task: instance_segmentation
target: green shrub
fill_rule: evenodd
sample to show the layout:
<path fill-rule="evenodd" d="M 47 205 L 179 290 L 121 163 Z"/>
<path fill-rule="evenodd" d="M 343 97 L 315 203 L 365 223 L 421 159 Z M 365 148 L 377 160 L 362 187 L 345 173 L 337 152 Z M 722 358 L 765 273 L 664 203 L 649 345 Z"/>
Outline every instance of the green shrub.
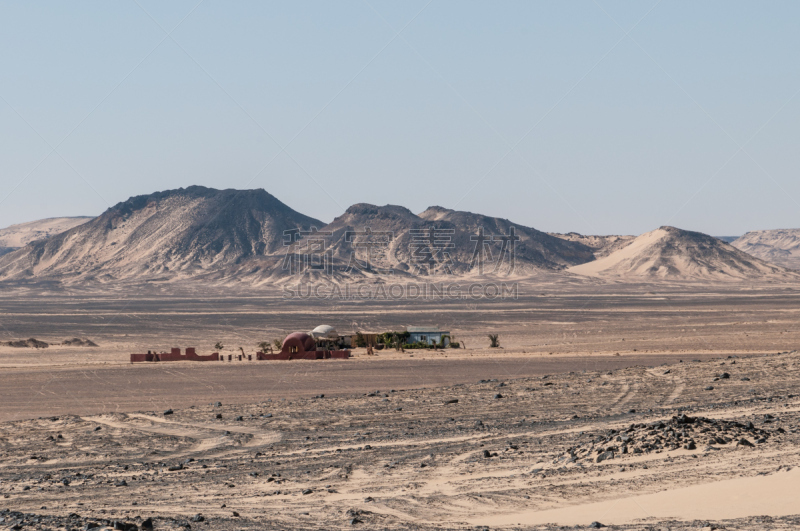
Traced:
<path fill-rule="evenodd" d="M 407 343 L 403 344 L 403 349 L 431 349 L 435 348 L 435 345 L 429 344 L 425 342 L 420 341 L 413 343 Z"/>
<path fill-rule="evenodd" d="M 366 345 L 366 340 L 364 336 L 361 332 L 357 332 L 356 334 L 355 341 L 355 347 L 365 347 Z"/>

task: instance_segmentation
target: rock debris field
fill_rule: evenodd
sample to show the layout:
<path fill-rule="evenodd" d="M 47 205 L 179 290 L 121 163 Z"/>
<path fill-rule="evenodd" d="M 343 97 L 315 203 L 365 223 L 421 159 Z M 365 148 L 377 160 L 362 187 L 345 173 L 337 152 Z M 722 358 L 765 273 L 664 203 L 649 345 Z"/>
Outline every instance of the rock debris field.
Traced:
<path fill-rule="evenodd" d="M 125 531 L 157 529 L 591 529 L 795 529 L 800 527 L 800 506 L 796 502 L 800 456 L 800 355 L 793 351 L 743 358 L 727 357 L 702 362 L 687 360 L 667 366 L 630 368 L 604 372 L 577 372 L 522 379 L 487 379 L 471 384 L 429 389 L 378 389 L 366 394 L 332 397 L 321 395 L 232 406 L 215 399 L 186 408 L 86 416 L 65 415 L 0 423 L 0 529 L 117 529 Z"/>

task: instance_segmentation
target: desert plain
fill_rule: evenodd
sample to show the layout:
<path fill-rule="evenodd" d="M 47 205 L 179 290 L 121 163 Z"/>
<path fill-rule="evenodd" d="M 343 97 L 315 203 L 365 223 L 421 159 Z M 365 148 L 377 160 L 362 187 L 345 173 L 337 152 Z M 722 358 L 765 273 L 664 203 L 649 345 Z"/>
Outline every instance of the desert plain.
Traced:
<path fill-rule="evenodd" d="M 795 529 L 800 523 L 799 389 L 800 293 L 795 285 L 775 283 L 667 283 L 629 284 L 531 281 L 520 285 L 517 298 L 482 300 L 341 300 L 291 299 L 279 291 L 198 288 L 190 284 L 99 289 L 16 285 L 0 294 L 3 335 L 10 338 L 34 338 L 52 344 L 47 349 L 0 347 L 0 526 L 15 529 L 73 529 L 98 527 L 174 529 L 576 529 L 606 526 L 612 529 Z M 350 360 L 129 363 L 129 353 L 192 346 L 202 355 L 222 341 L 225 354 L 254 353 L 258 343 L 327 323 L 341 330 L 384 330 L 419 324 L 438 324 L 466 348 L 437 350 L 354 350 Z M 99 347 L 75 347 L 56 344 L 73 337 L 92 339 Z M 501 348 L 489 348 L 488 333 L 499 334 Z"/>

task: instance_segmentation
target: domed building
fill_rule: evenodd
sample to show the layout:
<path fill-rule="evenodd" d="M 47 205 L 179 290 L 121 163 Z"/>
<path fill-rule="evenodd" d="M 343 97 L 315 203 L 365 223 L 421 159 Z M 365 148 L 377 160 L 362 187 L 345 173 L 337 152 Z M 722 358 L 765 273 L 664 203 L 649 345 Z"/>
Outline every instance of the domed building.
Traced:
<path fill-rule="evenodd" d="M 339 339 L 339 335 L 335 328 L 329 325 L 320 325 L 313 329 L 310 334 L 316 340 L 320 339 L 337 340 Z"/>
<path fill-rule="evenodd" d="M 291 354 L 304 354 L 308 352 L 314 352 L 316 349 L 316 345 L 314 339 L 308 334 L 300 332 L 296 332 L 288 335 L 284 340 L 282 344 L 282 348 L 281 352 L 287 352 Z"/>
<path fill-rule="evenodd" d="M 323 325 L 314 329 L 311 333 L 297 332 L 290 334 L 284 338 L 280 353 L 257 352 L 256 360 L 293 360 L 304 359 L 308 360 L 321 359 L 346 359 L 350 357 L 350 351 L 338 349 L 339 336 L 335 329 L 327 325 Z"/>

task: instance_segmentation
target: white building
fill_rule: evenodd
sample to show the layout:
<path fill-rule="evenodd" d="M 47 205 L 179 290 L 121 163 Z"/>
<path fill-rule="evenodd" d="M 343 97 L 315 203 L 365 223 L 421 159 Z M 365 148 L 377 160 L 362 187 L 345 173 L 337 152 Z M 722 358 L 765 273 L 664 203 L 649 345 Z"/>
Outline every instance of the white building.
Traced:
<path fill-rule="evenodd" d="M 413 343 L 420 342 L 430 344 L 442 344 L 446 346 L 450 343 L 450 335 L 449 331 L 443 331 L 436 327 L 427 326 L 429 327 L 408 327 L 409 336 L 408 343 Z"/>

